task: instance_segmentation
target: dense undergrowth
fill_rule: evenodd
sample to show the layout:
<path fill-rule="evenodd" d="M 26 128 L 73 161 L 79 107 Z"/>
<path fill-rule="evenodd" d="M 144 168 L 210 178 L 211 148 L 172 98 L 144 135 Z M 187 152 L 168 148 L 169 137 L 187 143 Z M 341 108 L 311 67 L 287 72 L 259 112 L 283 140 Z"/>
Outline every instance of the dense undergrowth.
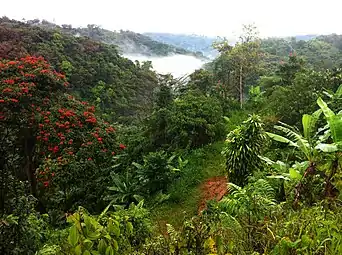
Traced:
<path fill-rule="evenodd" d="M 312 69 L 318 62 L 308 64 L 292 51 L 285 62 L 274 64 L 272 54 L 262 48 L 253 28 L 247 27 L 242 41 L 231 47 L 226 41 L 216 45 L 221 55 L 205 70 L 196 70 L 187 82 L 181 82 L 168 75 L 159 75 L 151 71 L 148 64 L 133 63 L 119 55 L 115 48 L 88 39 L 2 19 L 0 33 L 5 40 L 1 42 L 0 53 L 0 171 L 0 254 L 7 254 L 218 254 L 342 254 L 342 236 L 340 228 L 342 219 L 341 203 L 342 85 L 341 70 L 336 66 L 328 70 Z M 228 177 L 228 191 L 221 201 L 209 201 L 205 210 L 198 213 L 202 182 L 213 176 Z"/>

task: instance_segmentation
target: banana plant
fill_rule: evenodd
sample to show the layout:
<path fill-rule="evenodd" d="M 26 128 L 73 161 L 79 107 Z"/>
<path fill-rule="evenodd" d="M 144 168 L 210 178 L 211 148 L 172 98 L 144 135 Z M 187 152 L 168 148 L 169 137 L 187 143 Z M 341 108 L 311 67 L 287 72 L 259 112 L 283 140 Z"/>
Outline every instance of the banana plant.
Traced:
<path fill-rule="evenodd" d="M 303 131 L 303 135 L 296 129 L 284 123 L 281 123 L 274 128 L 285 133 L 287 137 L 285 137 L 272 133 L 267 133 L 271 138 L 277 141 L 289 144 L 291 146 L 298 148 L 305 156 L 309 162 L 314 162 L 319 151 L 328 153 L 340 151 L 342 148 L 342 111 L 336 114 L 329 108 L 326 102 L 324 102 L 322 98 L 318 98 L 317 103 L 320 109 L 315 112 L 311 115 L 307 114 L 303 115 L 302 119 Z M 316 125 L 319 118 L 322 113 L 323 113 L 328 124 L 321 128 L 316 131 Z M 332 139 L 333 143 L 324 143 L 330 139 Z"/>
<path fill-rule="evenodd" d="M 302 120 L 303 130 L 303 134 L 300 133 L 299 130 L 284 123 L 280 122 L 279 121 L 280 125 L 273 126 L 274 128 L 285 133 L 286 137 L 277 134 L 266 132 L 269 137 L 276 141 L 288 144 L 288 145 L 297 148 L 305 156 L 306 160 L 310 162 L 314 162 L 316 154 L 317 154 L 315 150 L 316 146 L 321 142 L 315 139 L 319 133 L 315 133 L 316 124 L 323 110 L 318 110 L 311 115 L 307 114 L 303 115 Z"/>
<path fill-rule="evenodd" d="M 332 179 L 340 165 L 340 158 L 342 147 L 342 113 L 335 114 L 328 106 L 326 102 L 324 102 L 322 98 L 318 98 L 317 103 L 320 109 L 315 112 L 311 115 L 306 114 L 302 116 L 303 134 L 294 128 L 284 123 L 281 123 L 274 128 L 285 133 L 286 137 L 281 136 L 273 133 L 268 133 L 266 134 L 276 141 L 285 143 L 298 149 L 305 157 L 306 161 L 301 163 L 307 166 L 301 178 L 291 168 L 292 172 L 291 175 L 301 180 L 296 186 L 295 191 L 295 202 L 298 203 L 299 198 L 304 189 L 303 178 L 309 175 L 313 175 L 318 173 L 325 178 L 325 196 L 331 195 L 333 189 L 335 189 L 332 184 Z M 325 117 L 327 124 L 322 128 L 316 129 L 317 122 L 322 113 Z M 324 168 L 331 169 L 330 174 L 321 171 L 317 171 L 317 165 L 326 163 Z M 333 143 L 326 143 L 330 141 Z"/>
<path fill-rule="evenodd" d="M 337 114 L 336 114 L 328 107 L 327 103 L 322 100 L 322 98 L 318 98 L 317 103 L 321 109 L 327 121 L 329 128 L 330 135 L 333 141 L 333 145 L 335 146 L 335 151 L 339 150 L 342 144 L 342 111 L 341 111 Z"/>

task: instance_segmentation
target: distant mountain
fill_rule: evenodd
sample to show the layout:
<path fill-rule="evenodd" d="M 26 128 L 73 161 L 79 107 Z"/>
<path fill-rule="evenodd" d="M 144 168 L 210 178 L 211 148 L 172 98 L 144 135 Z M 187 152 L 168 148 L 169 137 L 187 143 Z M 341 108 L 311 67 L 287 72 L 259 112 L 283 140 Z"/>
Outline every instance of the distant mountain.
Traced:
<path fill-rule="evenodd" d="M 219 54 L 214 48 L 213 50 L 212 44 L 220 38 L 211 37 L 196 35 L 175 34 L 167 33 L 145 33 L 143 34 L 150 37 L 154 40 L 163 43 L 169 44 L 178 47 L 186 49 L 186 50 L 199 53 L 200 51 L 205 56 L 209 58 L 214 58 Z"/>
<path fill-rule="evenodd" d="M 213 50 L 212 44 L 217 41 L 221 39 L 218 37 L 210 37 L 198 35 L 175 34 L 169 33 L 145 33 L 143 34 L 150 37 L 154 40 L 159 42 L 164 43 L 178 47 L 194 52 L 201 52 L 205 56 L 212 59 L 216 57 L 218 53 L 214 48 Z M 292 37 L 299 41 L 309 41 L 319 36 L 317 35 L 310 34 L 308 35 L 297 35 Z M 230 41 L 234 44 L 234 39 Z"/>
<path fill-rule="evenodd" d="M 108 44 L 116 45 L 121 53 L 129 55 L 134 54 L 149 56 L 167 56 L 175 54 L 194 56 L 198 58 L 205 58 L 201 52 L 194 52 L 190 50 L 154 40 L 148 36 L 130 31 L 112 31 L 104 29 L 96 25 L 91 24 L 84 28 L 75 28 L 70 25 L 63 25 L 59 26 L 53 23 L 44 20 L 42 21 L 36 19 L 27 21 L 27 23 L 31 25 L 49 29 L 59 29 L 63 32 L 77 37 L 80 36 L 88 37 L 96 41 L 99 41 Z"/>
<path fill-rule="evenodd" d="M 296 35 L 295 37 L 297 41 L 303 40 L 304 41 L 308 41 L 317 37 L 319 36 L 317 35 L 313 35 L 313 34 L 311 35 Z"/>

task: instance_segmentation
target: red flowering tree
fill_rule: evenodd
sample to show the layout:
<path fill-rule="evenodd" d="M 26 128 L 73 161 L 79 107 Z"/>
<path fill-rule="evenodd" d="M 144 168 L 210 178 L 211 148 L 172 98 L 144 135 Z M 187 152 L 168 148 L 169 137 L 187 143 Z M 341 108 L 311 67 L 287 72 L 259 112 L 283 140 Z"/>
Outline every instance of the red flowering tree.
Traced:
<path fill-rule="evenodd" d="M 116 152 L 122 150 L 125 146 L 116 143 L 114 127 L 100 119 L 96 116 L 94 107 L 77 100 L 72 96 L 65 94 L 68 84 L 63 74 L 55 72 L 47 62 L 41 57 L 28 57 L 13 61 L 4 60 L 0 62 L 0 127 L 3 135 L 2 148 L 7 162 L 12 162 L 10 166 L 6 164 L 6 169 L 22 180 L 28 180 L 33 194 L 39 196 L 43 205 L 58 207 L 63 203 L 65 211 L 80 203 L 84 205 L 94 206 L 106 186 L 100 183 L 108 178 Z"/>

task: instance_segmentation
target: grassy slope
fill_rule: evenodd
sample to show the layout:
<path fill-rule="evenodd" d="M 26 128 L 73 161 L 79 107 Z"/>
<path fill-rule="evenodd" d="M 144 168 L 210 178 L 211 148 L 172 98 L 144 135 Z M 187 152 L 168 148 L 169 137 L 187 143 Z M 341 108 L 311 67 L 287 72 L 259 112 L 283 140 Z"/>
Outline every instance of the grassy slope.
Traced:
<path fill-rule="evenodd" d="M 166 222 L 177 228 L 181 226 L 184 218 L 189 218 L 197 214 L 201 196 L 200 191 L 200 184 L 206 179 L 212 177 L 225 175 L 225 171 L 224 158 L 221 153 L 224 142 L 218 142 L 193 151 L 186 156 L 182 156 L 189 161 L 182 173 L 181 177 L 170 189 L 170 197 L 169 201 L 155 207 L 152 212 L 153 213 L 152 217 L 160 231 L 164 232 Z"/>

